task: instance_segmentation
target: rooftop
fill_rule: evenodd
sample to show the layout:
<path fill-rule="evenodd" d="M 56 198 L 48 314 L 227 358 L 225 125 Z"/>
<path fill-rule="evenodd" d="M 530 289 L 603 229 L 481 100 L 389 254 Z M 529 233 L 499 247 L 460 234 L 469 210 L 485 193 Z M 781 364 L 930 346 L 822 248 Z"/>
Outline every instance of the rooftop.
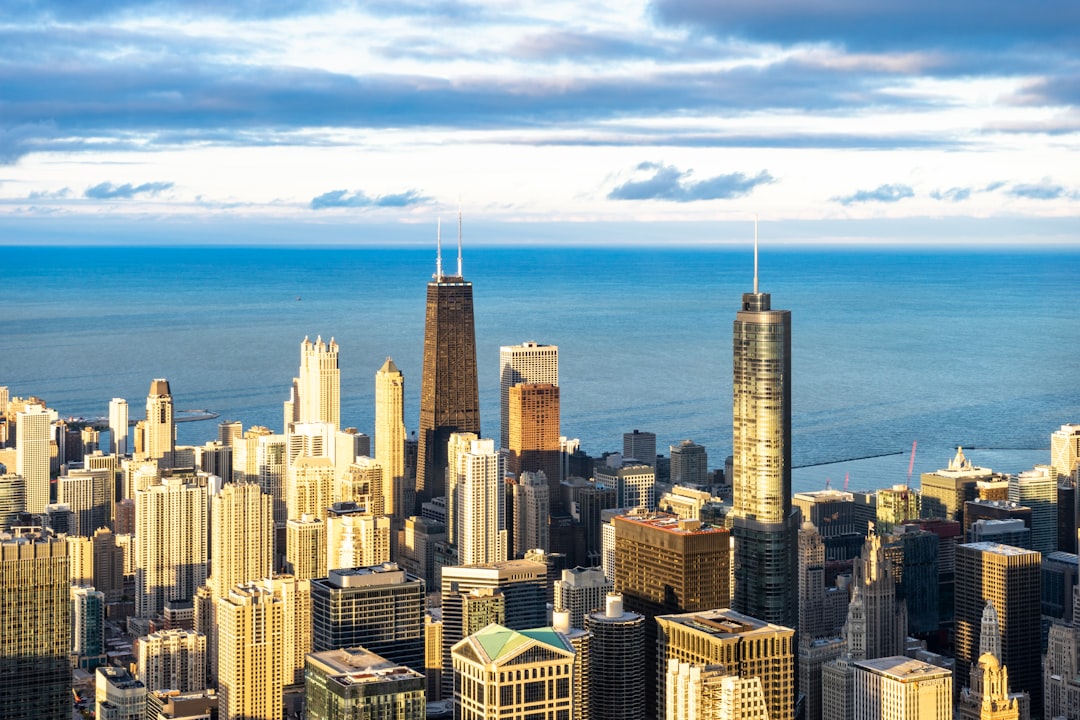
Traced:
<path fill-rule="evenodd" d="M 950 669 L 936 666 L 922 661 L 901 656 L 892 656 L 872 660 L 856 661 L 854 666 L 868 669 L 887 676 L 903 681 L 916 681 L 941 677 L 951 677 L 952 673 Z"/>
<path fill-rule="evenodd" d="M 1039 555 L 1038 551 L 992 542 L 979 542 L 965 544 L 960 546 L 984 552 L 992 553 L 1004 556 Z"/>
<path fill-rule="evenodd" d="M 713 610 L 658 616 L 657 619 L 691 628 L 715 637 L 758 634 L 772 634 L 776 632 L 794 633 L 793 629 L 763 621 L 730 609 L 715 609 Z"/>
<path fill-rule="evenodd" d="M 681 519 L 674 515 L 655 513 L 651 513 L 647 515 L 621 515 L 614 518 L 616 520 L 638 524 L 680 535 L 728 532 L 725 528 L 704 524 L 698 520 Z"/>

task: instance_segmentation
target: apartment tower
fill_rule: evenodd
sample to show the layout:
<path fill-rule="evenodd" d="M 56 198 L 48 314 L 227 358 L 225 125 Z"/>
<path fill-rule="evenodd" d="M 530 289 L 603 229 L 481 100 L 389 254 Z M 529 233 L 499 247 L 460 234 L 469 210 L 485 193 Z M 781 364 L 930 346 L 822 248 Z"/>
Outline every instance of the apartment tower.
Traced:
<path fill-rule="evenodd" d="M 121 398 L 114 398 L 110 401 L 109 408 L 110 453 L 120 457 L 127 455 L 129 451 L 129 409 L 127 401 Z"/>
<path fill-rule="evenodd" d="M 540 383 L 558 386 L 558 346 L 539 344 L 533 341 L 528 341 L 518 345 L 500 347 L 500 448 L 509 448 L 510 419 L 509 393 L 511 387 L 522 383 Z"/>
<path fill-rule="evenodd" d="M 319 336 L 313 344 L 306 336 L 300 346 L 301 358 L 298 377 L 294 379 L 290 399 L 284 404 L 285 431 L 288 432 L 292 423 L 331 423 L 335 432 L 340 426 L 340 385 L 339 348 L 332 337 L 328 345 Z"/>
<path fill-rule="evenodd" d="M 800 514 L 791 501 L 791 311 L 771 309 L 771 294 L 758 292 L 756 227 L 755 223 L 755 267 L 753 292 L 744 294 L 733 326 L 733 484 L 732 532 L 735 542 L 733 608 L 752 617 L 792 628 L 798 623 L 797 582 L 797 535 Z"/>
<path fill-rule="evenodd" d="M 395 529 L 401 526 L 412 508 L 406 508 L 405 491 L 405 449 L 406 433 L 404 421 L 404 375 L 389 356 L 376 374 L 375 389 L 375 459 L 382 469 L 384 513 L 392 517 Z"/>
<path fill-rule="evenodd" d="M 520 383 L 509 388 L 509 427 L 507 472 L 518 475 L 524 472 L 543 471 L 547 479 L 551 496 L 557 505 L 561 480 L 560 409 L 559 387 L 549 383 Z"/>
<path fill-rule="evenodd" d="M 16 414 L 16 460 L 15 473 L 22 477 L 25 496 L 25 511 L 34 514 L 42 514 L 50 503 L 50 428 L 52 415 L 43 405 L 27 404 L 24 409 Z"/>
<path fill-rule="evenodd" d="M 478 391 L 472 284 L 462 276 L 460 217 L 459 213 L 458 259 L 456 276 L 443 273 L 440 237 L 437 253 L 436 272 L 427 287 L 427 292 L 416 481 L 417 505 L 446 494 L 447 443 L 451 434 L 463 432 L 480 433 L 480 409 Z"/>
<path fill-rule="evenodd" d="M 176 430 L 174 420 L 174 409 L 169 382 L 165 379 L 154 379 L 151 383 L 146 402 L 146 415 L 143 442 L 143 453 L 146 459 L 157 461 L 159 468 L 171 468 L 173 464 L 173 456 L 175 449 Z"/>

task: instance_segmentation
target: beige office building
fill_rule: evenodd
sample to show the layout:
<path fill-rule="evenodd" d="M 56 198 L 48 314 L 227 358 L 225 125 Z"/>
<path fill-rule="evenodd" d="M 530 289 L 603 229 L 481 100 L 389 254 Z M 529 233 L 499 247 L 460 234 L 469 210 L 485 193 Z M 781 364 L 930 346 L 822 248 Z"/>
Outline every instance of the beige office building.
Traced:
<path fill-rule="evenodd" d="M 952 670 L 903 656 L 894 656 L 854 662 L 854 720 L 952 720 Z"/>
<path fill-rule="evenodd" d="M 389 357 L 376 374 L 375 389 L 375 459 L 382 468 L 384 513 L 392 517 L 396 527 L 400 527 L 405 517 L 411 514 L 412 508 L 406 507 L 405 476 L 405 443 L 407 438 L 404 420 L 404 377 L 399 369 Z"/>
<path fill-rule="evenodd" d="M 1074 477 L 1080 464 L 1080 424 L 1065 424 L 1051 434 L 1051 459 L 1050 463 L 1057 475 L 1067 477 Z"/>
<path fill-rule="evenodd" d="M 319 336 L 313 344 L 306 336 L 300 346 L 301 356 L 298 377 L 294 379 L 290 397 L 284 404 L 285 429 L 287 433 L 291 423 L 323 422 L 332 424 L 335 431 L 340 427 L 340 385 L 339 348 L 332 337 L 328 345 Z"/>
<path fill-rule="evenodd" d="M 23 478 L 25 493 L 25 511 L 35 514 L 43 514 L 50 500 L 50 428 L 54 413 L 48 410 L 43 405 L 27 404 L 24 409 L 16 414 L 16 453 L 15 473 Z"/>
<path fill-rule="evenodd" d="M 517 345 L 500 347 L 500 448 L 508 448 L 510 427 L 509 396 L 510 387 L 522 383 L 546 383 L 558 387 L 558 347 L 528 341 Z"/>

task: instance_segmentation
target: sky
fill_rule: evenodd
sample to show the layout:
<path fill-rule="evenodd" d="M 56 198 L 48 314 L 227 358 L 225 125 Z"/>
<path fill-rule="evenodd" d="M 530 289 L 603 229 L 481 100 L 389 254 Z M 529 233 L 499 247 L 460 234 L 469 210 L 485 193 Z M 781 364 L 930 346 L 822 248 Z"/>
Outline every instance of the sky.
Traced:
<path fill-rule="evenodd" d="M 453 226 L 460 206 L 469 240 L 481 243 L 745 243 L 757 214 L 765 237 L 796 242 L 955 242 L 1080 245 L 1080 4 L 1064 0 L 816 0 L 619 0 L 615 2 L 416 0 L 232 0 L 6 0 L 0 7 L 0 245 L 45 242 L 373 244 L 432 242 L 438 218 Z"/>

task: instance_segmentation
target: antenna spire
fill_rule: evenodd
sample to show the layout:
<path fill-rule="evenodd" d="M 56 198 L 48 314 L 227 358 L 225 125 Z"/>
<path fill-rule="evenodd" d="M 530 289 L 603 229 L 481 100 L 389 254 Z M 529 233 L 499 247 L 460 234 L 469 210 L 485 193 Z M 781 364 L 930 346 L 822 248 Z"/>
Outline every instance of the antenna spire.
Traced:
<path fill-rule="evenodd" d="M 463 278 L 462 267 L 462 218 L 461 201 L 459 196 L 458 230 L 458 245 L 457 268 L 457 273 L 458 277 Z"/>
<path fill-rule="evenodd" d="M 755 295 L 759 293 L 758 272 L 758 216 L 755 212 L 754 235 L 754 271 L 753 292 Z"/>
<path fill-rule="evenodd" d="M 437 221 L 437 267 L 435 277 L 437 281 L 441 281 L 443 278 L 441 251 L 441 216 Z"/>

